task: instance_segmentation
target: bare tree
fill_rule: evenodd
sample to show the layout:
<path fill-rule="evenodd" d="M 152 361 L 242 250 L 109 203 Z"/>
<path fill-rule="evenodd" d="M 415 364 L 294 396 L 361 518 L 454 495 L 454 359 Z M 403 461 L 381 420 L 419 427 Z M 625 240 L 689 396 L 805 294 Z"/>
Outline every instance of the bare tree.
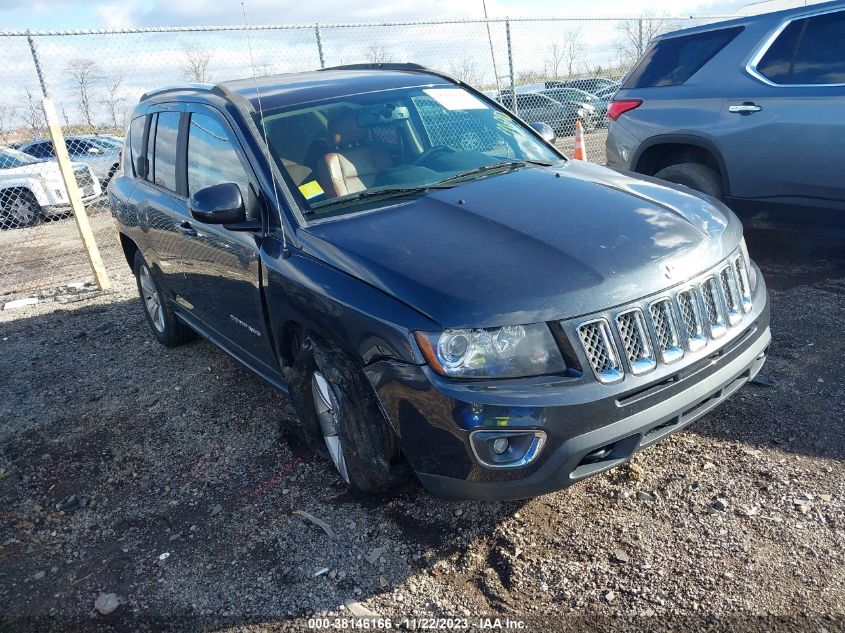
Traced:
<path fill-rule="evenodd" d="M 371 63 L 388 63 L 392 61 L 392 56 L 384 47 L 372 45 L 368 48 L 365 54 L 367 61 Z"/>
<path fill-rule="evenodd" d="M 15 106 L 7 104 L 0 104 L 0 142 L 7 145 L 10 141 L 12 130 L 13 132 L 14 121 L 17 114 L 17 109 Z"/>
<path fill-rule="evenodd" d="M 567 77 L 574 77 L 576 69 L 582 58 L 582 46 L 580 29 L 573 29 L 567 32 L 564 43 L 555 43 L 550 45 L 544 63 L 544 73 L 548 79 L 559 79 L 565 70 Z"/>
<path fill-rule="evenodd" d="M 92 108 L 94 90 L 102 77 L 101 68 L 90 58 L 77 58 L 67 64 L 66 70 L 73 82 L 78 107 L 84 121 L 89 127 L 94 127 Z"/>
<path fill-rule="evenodd" d="M 208 50 L 186 42 L 182 47 L 185 58 L 182 68 L 183 74 L 186 80 L 196 83 L 208 83 L 210 79 L 208 67 L 213 55 Z"/>
<path fill-rule="evenodd" d="M 582 44 L 581 31 L 578 27 L 568 31 L 566 37 L 565 61 L 567 70 L 567 74 L 570 78 L 575 76 L 576 72 L 576 67 L 582 59 Z"/>
<path fill-rule="evenodd" d="M 617 43 L 620 63 L 623 67 L 630 68 L 643 54 L 647 45 L 653 38 L 662 33 L 677 29 L 678 25 L 676 21 L 666 15 L 658 16 L 653 13 L 647 13 L 644 17 L 624 20 L 620 21 L 616 26 L 619 33 L 619 38 Z"/>
<path fill-rule="evenodd" d="M 484 82 L 484 75 L 483 71 L 479 71 L 474 61 L 465 55 L 464 57 L 457 61 L 454 60 L 449 63 L 448 73 L 454 77 L 466 83 L 475 87 L 480 87 Z"/>
<path fill-rule="evenodd" d="M 40 101 L 28 90 L 26 90 L 26 102 L 20 115 L 23 122 L 30 131 L 33 138 L 39 138 L 46 127 L 43 111 Z"/>
<path fill-rule="evenodd" d="M 110 122 L 113 128 L 121 128 L 125 127 L 126 121 L 126 111 L 125 104 L 127 100 L 125 96 L 121 96 L 121 90 L 123 82 L 123 76 L 118 76 L 109 82 L 107 86 L 107 95 L 99 101 L 105 108 L 109 116 Z"/>

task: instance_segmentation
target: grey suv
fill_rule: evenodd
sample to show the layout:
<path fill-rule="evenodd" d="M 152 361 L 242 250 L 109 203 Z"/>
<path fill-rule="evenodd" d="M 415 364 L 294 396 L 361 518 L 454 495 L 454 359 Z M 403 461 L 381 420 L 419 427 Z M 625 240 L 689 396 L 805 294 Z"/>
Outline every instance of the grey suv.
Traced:
<path fill-rule="evenodd" d="M 653 41 L 616 95 L 607 115 L 612 120 L 607 140 L 607 165 L 655 176 L 702 191 L 728 203 L 732 208 L 772 218 L 796 218 L 797 212 L 811 208 L 842 220 L 845 202 L 845 2 L 839 1 L 707 25 L 663 35 Z"/>

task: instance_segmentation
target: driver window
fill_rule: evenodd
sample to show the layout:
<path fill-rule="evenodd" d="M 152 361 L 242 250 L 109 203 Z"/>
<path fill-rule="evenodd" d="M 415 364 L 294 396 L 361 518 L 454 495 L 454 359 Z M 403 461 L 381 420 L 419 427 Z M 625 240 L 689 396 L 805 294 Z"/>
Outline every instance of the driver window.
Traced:
<path fill-rule="evenodd" d="M 249 191 L 249 180 L 225 127 L 214 117 L 199 113 L 192 113 L 190 120 L 187 157 L 188 167 L 188 190 L 190 195 L 201 189 L 215 184 L 234 183 L 238 185 L 245 201 Z"/>

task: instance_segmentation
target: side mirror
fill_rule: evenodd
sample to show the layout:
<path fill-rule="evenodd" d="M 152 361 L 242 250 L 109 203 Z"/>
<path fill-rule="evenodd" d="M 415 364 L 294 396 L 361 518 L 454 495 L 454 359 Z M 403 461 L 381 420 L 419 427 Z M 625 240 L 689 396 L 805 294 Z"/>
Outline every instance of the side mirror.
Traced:
<path fill-rule="evenodd" d="M 144 156 L 138 156 L 135 161 L 135 169 L 137 176 L 143 179 L 147 178 L 149 174 L 149 168 L 148 159 Z"/>
<path fill-rule="evenodd" d="M 97 148 L 93 147 L 90 147 L 87 151 L 87 153 L 96 155 L 101 154 L 101 150 Z"/>
<path fill-rule="evenodd" d="M 191 196 L 188 202 L 188 206 L 192 216 L 201 222 L 208 224 L 220 224 L 224 225 L 241 223 L 246 221 L 245 205 L 239 187 L 234 183 L 222 183 L 200 189 Z"/>
<path fill-rule="evenodd" d="M 556 139 L 555 133 L 551 126 L 544 122 L 533 122 L 529 124 L 548 144 L 553 144 Z"/>

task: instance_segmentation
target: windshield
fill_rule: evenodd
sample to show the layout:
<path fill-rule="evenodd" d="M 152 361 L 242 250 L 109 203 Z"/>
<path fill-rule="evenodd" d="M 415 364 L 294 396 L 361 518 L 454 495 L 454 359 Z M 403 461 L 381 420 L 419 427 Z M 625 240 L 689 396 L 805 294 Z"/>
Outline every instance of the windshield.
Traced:
<path fill-rule="evenodd" d="M 365 201 L 372 201 L 380 191 L 385 196 L 410 194 L 438 186 L 455 186 L 464 181 L 493 175 L 501 169 L 521 168 L 531 163 L 549 164 L 562 159 L 558 154 L 507 113 L 458 86 L 437 86 L 394 89 L 348 96 L 264 112 L 255 115 L 257 125 L 264 128 L 270 152 L 298 199 L 307 216 L 316 218 L 353 212 Z"/>
<path fill-rule="evenodd" d="M 0 148 L 0 169 L 8 169 L 20 167 L 33 164 L 40 162 L 39 160 L 23 152 L 9 148 Z"/>

